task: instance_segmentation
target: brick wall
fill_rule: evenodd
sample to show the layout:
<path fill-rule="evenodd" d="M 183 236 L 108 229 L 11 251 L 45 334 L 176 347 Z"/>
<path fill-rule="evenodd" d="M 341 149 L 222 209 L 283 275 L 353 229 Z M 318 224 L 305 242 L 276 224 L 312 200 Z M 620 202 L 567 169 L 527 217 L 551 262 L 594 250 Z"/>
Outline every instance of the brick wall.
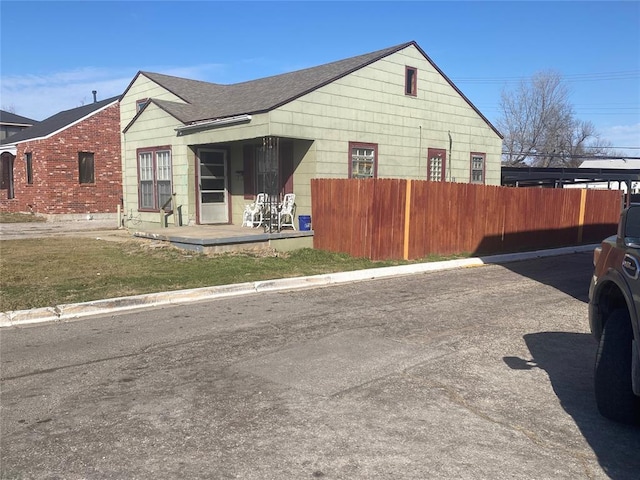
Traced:
<path fill-rule="evenodd" d="M 72 214 L 115 213 L 122 196 L 120 127 L 119 116 L 119 106 L 117 103 L 47 139 L 28 141 L 18 144 L 13 166 L 14 188 L 14 199 L 8 199 L 8 189 L 0 190 L 0 212 L 30 212 L 49 215 Z M 78 156 L 80 152 L 92 152 L 94 156 L 94 184 L 80 184 Z M 28 152 L 32 153 L 32 165 L 33 183 L 28 186 L 24 154 Z"/>

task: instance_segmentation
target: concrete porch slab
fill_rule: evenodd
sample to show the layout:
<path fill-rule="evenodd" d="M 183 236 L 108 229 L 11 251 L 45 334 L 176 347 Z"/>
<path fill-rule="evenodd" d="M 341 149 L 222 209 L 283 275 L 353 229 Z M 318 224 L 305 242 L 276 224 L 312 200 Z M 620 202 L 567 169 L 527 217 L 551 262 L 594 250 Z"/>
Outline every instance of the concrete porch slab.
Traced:
<path fill-rule="evenodd" d="M 239 251 L 273 249 L 278 250 L 278 244 L 284 245 L 298 245 L 294 248 L 313 247 L 313 231 L 284 230 L 280 232 L 266 233 L 260 228 L 256 229 L 234 225 L 199 225 L 192 226 L 157 228 L 146 229 L 142 231 L 132 231 L 133 237 L 166 242 L 178 248 L 203 253 L 219 253 L 229 251 Z M 285 250 L 292 249 L 288 246 Z"/>

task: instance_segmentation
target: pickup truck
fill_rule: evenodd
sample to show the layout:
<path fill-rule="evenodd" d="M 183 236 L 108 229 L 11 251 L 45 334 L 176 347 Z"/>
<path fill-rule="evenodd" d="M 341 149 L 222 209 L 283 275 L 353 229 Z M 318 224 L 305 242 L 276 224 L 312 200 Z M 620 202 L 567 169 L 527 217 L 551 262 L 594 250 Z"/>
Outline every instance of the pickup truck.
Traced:
<path fill-rule="evenodd" d="M 627 424 L 640 425 L 640 322 L 639 318 L 640 302 L 640 205 L 631 205 L 621 212 L 617 235 L 607 238 L 594 251 L 594 270 L 589 289 L 589 323 L 592 334 L 599 343 L 595 361 L 594 383 L 596 403 L 599 411 L 603 416 L 615 421 Z"/>

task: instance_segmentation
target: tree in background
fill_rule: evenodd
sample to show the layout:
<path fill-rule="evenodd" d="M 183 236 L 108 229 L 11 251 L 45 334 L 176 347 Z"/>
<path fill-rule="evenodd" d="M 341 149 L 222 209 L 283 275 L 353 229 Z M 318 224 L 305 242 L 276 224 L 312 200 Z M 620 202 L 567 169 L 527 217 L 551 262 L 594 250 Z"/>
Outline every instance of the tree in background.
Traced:
<path fill-rule="evenodd" d="M 503 90 L 500 105 L 502 115 L 498 123 L 498 127 L 504 135 L 503 150 L 503 164 L 510 166 L 557 167 L 578 167 L 585 158 L 611 154 L 610 145 L 602 141 L 592 122 L 579 120 L 574 117 L 573 107 L 569 100 L 569 91 L 563 83 L 561 75 L 553 71 L 543 71 L 533 75 L 531 79 L 522 81 L 514 91 Z"/>

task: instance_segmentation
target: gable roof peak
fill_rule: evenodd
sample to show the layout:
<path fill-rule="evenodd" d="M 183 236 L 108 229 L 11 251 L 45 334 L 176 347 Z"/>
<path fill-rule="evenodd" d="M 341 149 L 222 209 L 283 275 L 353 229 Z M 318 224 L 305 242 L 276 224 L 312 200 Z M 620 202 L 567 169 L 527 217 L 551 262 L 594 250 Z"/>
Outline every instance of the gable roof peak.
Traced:
<path fill-rule="evenodd" d="M 12 144 L 46 137 L 60 131 L 102 109 L 118 101 L 121 96 L 115 96 L 99 101 L 90 103 L 71 109 L 59 112 L 36 124 L 4 139 L 0 143 L 5 144 Z"/>
<path fill-rule="evenodd" d="M 333 61 L 323 64 L 300 69 L 294 71 L 282 73 L 234 84 L 235 85 L 240 85 L 254 82 L 267 80 L 295 74 L 301 74 L 304 72 L 314 71 L 317 69 L 323 69 L 333 65 L 350 64 L 360 66 L 352 68 L 355 70 L 382 58 L 405 48 L 416 43 L 412 41 L 372 52 Z"/>
<path fill-rule="evenodd" d="M 417 46 L 414 41 L 317 66 L 233 84 L 218 84 L 149 72 L 141 72 L 136 76 L 143 75 L 184 101 L 185 105 L 175 102 L 156 102 L 171 115 L 185 124 L 237 115 L 261 113 L 272 110 L 400 50 L 412 45 Z"/>

